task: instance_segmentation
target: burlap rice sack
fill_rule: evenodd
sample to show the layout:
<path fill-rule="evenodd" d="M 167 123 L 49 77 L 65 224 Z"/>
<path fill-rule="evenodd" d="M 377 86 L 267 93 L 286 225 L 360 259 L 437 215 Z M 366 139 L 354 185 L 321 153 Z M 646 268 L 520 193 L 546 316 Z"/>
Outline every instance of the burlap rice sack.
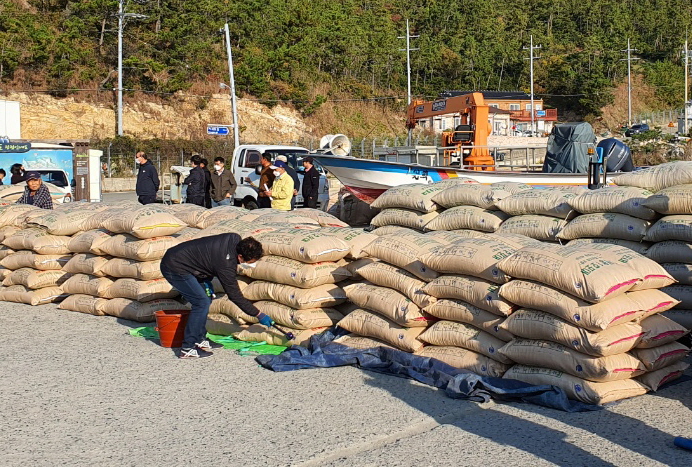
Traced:
<path fill-rule="evenodd" d="M 633 186 L 647 189 L 651 191 L 656 192 L 665 188 L 692 183 L 692 162 L 682 161 L 677 161 L 653 166 L 646 169 L 636 171 L 622 174 L 617 176 L 613 179 L 614 183 L 620 186 Z"/>
<path fill-rule="evenodd" d="M 349 279 L 356 280 L 363 279 L 359 272 L 363 268 L 370 264 L 381 262 L 378 259 L 366 257 L 353 261 L 345 261 L 337 263 L 348 270 L 352 277 Z"/>
<path fill-rule="evenodd" d="M 80 294 L 103 298 L 114 298 L 108 292 L 110 287 L 113 283 L 112 279 L 104 277 L 91 276 L 86 274 L 75 274 L 68 278 L 62 285 L 63 291 L 68 294 Z"/>
<path fill-rule="evenodd" d="M 219 206 L 198 214 L 193 211 L 190 216 L 193 223 L 185 222 L 189 225 L 193 225 L 202 229 L 209 228 L 222 221 L 229 220 L 235 220 L 249 213 L 249 211 L 241 207 L 231 206 Z"/>
<path fill-rule="evenodd" d="M 236 333 L 243 331 L 246 327 L 235 322 L 230 318 L 226 316 L 217 314 L 208 316 L 206 324 L 206 328 L 207 332 L 214 335 L 231 336 Z"/>
<path fill-rule="evenodd" d="M 45 213 L 42 209 L 32 205 L 20 204 L 13 204 L 5 206 L 0 206 L 0 226 L 8 226 L 23 227 L 24 220 L 29 213 L 33 212 Z"/>
<path fill-rule="evenodd" d="M 371 233 L 377 236 L 383 236 L 397 233 L 402 232 L 413 233 L 417 233 L 417 231 L 413 229 L 407 227 L 403 227 L 398 225 L 387 225 L 385 226 L 379 227 L 371 231 Z"/>
<path fill-rule="evenodd" d="M 87 274 L 97 276 L 104 276 L 105 274 L 102 270 L 103 266 L 108 262 L 110 258 L 83 253 L 76 254 L 67 262 L 63 268 L 64 271 L 76 274 Z"/>
<path fill-rule="evenodd" d="M 163 278 L 160 268 L 160 260 L 142 262 L 130 259 L 118 258 L 112 258 L 101 267 L 100 272 L 106 275 L 119 278 L 131 278 L 146 281 Z"/>
<path fill-rule="evenodd" d="M 650 259 L 658 263 L 683 263 L 692 264 L 692 244 L 690 243 L 679 241 L 661 241 L 663 242 L 654 243 L 646 252 L 646 256 Z"/>
<path fill-rule="evenodd" d="M 35 306 L 50 303 L 59 302 L 68 296 L 62 291 L 61 287 L 55 286 L 53 287 L 45 287 L 34 290 L 29 290 L 24 294 L 22 302 L 26 304 Z"/>
<path fill-rule="evenodd" d="M 361 277 L 374 284 L 383 287 L 387 287 L 398 291 L 407 297 L 422 309 L 438 300 L 423 291 L 425 283 L 410 273 L 402 269 L 384 262 L 371 262 L 355 269 L 355 272 Z"/>
<path fill-rule="evenodd" d="M 517 234 L 528 237 L 532 239 L 549 242 L 554 242 L 558 240 L 557 235 L 568 223 L 560 218 L 538 215 L 520 215 L 508 219 L 501 224 L 496 233 L 500 235 L 511 234 Z"/>
<path fill-rule="evenodd" d="M 581 246 L 561 246 L 546 244 L 539 247 L 527 247 L 519 250 L 509 257 L 502 260 L 498 265 L 501 270 L 512 277 L 532 280 L 549 285 L 590 302 L 597 302 L 623 294 L 643 279 L 633 268 L 602 258 L 602 252 Z"/>
<path fill-rule="evenodd" d="M 444 189 L 450 188 L 455 186 L 467 184 L 479 184 L 478 180 L 468 177 L 458 176 L 456 177 L 452 176 L 452 178 L 443 179 L 433 184 L 437 187 Z"/>
<path fill-rule="evenodd" d="M 669 240 L 676 240 L 686 242 L 692 242 L 692 215 L 670 215 L 660 219 L 652 226 L 648 230 L 644 240 L 652 242 L 659 242 Z"/>
<path fill-rule="evenodd" d="M 476 277 L 459 275 L 445 275 L 437 278 L 426 285 L 424 289 L 425 292 L 439 299 L 444 298 L 461 300 L 485 310 L 489 311 L 497 315 L 506 316 L 510 314 L 515 306 L 499 296 L 499 285 L 484 280 Z"/>
<path fill-rule="evenodd" d="M 254 236 L 262 245 L 265 254 L 285 257 L 307 263 L 314 263 L 328 261 L 337 261 L 349 254 L 351 248 L 346 242 L 335 237 L 323 234 L 318 231 L 310 231 L 288 228 L 278 231 L 261 233 Z"/>
<path fill-rule="evenodd" d="M 211 315 L 221 314 L 230 318 L 235 322 L 242 325 L 253 324 L 259 322 L 256 317 L 248 315 L 239 308 L 236 304 L 232 302 L 225 296 L 212 300 L 209 313 Z"/>
<path fill-rule="evenodd" d="M 310 218 L 319 223 L 319 225 L 323 227 L 340 228 L 349 228 L 349 224 L 328 213 L 319 209 L 309 208 L 299 208 L 294 210 L 294 212 L 302 216 Z"/>
<path fill-rule="evenodd" d="M 331 308 L 323 308 L 297 309 L 276 302 L 268 301 L 259 301 L 254 304 L 260 311 L 266 314 L 279 324 L 294 329 L 308 329 L 330 327 L 339 322 L 344 316 L 336 310 Z"/>
<path fill-rule="evenodd" d="M 473 206 L 456 206 L 443 212 L 425 225 L 425 229 L 430 230 L 447 230 L 468 229 L 494 233 L 509 216 L 501 211 L 494 211 L 486 210 Z"/>
<path fill-rule="evenodd" d="M 399 292 L 389 288 L 372 285 L 365 283 L 354 283 L 344 287 L 344 291 L 348 297 L 349 301 L 362 308 L 376 312 L 402 326 L 409 327 L 427 326 L 432 321 L 436 321 L 436 319 L 421 311 L 419 307 L 409 299 Z"/>
<path fill-rule="evenodd" d="M 375 338 L 390 344 L 401 350 L 409 352 L 415 352 L 419 350 L 424 346 L 423 342 L 416 338 L 426 329 L 423 327 L 418 327 L 408 328 L 400 326 L 393 322 L 378 314 L 361 309 L 356 309 L 339 321 L 338 326 L 358 335 Z"/>
<path fill-rule="evenodd" d="M 306 226 L 312 225 L 314 229 L 320 227 L 319 222 L 309 217 L 302 215 L 295 211 L 283 211 L 274 209 L 270 212 L 264 213 L 258 218 L 252 221 L 247 220 L 249 217 L 254 216 L 254 212 L 245 215 L 238 219 L 255 224 L 270 225 L 276 224 L 283 226 L 289 223 L 291 227 L 304 228 L 311 228 Z"/>
<path fill-rule="evenodd" d="M 655 371 L 650 372 L 636 378 L 636 380 L 651 390 L 656 391 L 665 384 L 675 380 L 682 376 L 684 372 L 690 365 L 685 362 L 679 361 L 668 366 Z"/>
<path fill-rule="evenodd" d="M 639 343 L 645 332 L 637 322 L 629 322 L 610 327 L 600 332 L 591 332 L 571 324 L 549 313 L 530 309 L 520 309 L 513 313 L 500 327 L 519 337 L 536 340 L 546 340 L 559 343 L 579 352 L 598 357 L 612 355 L 629 351 Z"/>
<path fill-rule="evenodd" d="M 472 372 L 482 376 L 501 377 L 510 367 L 510 365 L 504 364 L 484 355 L 477 353 L 465 348 L 449 346 L 427 346 L 415 353 L 419 356 L 436 359 L 456 368 Z"/>
<path fill-rule="evenodd" d="M 419 336 L 420 340 L 433 345 L 462 347 L 484 355 L 505 364 L 509 364 L 513 361 L 498 352 L 498 350 L 505 345 L 505 342 L 469 324 L 465 323 L 450 321 L 439 321 L 428 328 L 424 333 Z"/>
<path fill-rule="evenodd" d="M 286 332 L 290 332 L 294 335 L 294 339 L 288 340 L 285 335 L 281 333 L 277 330 L 272 328 L 268 328 L 260 324 L 254 324 L 241 331 L 232 335 L 239 340 L 253 342 L 265 342 L 272 345 L 292 346 L 290 345 L 306 346 L 312 336 L 324 332 L 327 328 L 317 328 L 302 330 L 297 330 L 281 326 L 279 327 Z"/>
<path fill-rule="evenodd" d="M 361 229 L 357 229 L 337 227 L 325 227 L 319 230 L 321 233 L 338 238 L 346 243 L 350 248 L 347 258 L 358 259 L 366 256 L 364 248 L 379 237 L 372 233 L 366 232 Z"/>
<path fill-rule="evenodd" d="M 106 315 L 100 308 L 101 304 L 106 300 L 89 295 L 74 294 L 76 295 L 70 295 L 57 306 L 61 309 L 78 312 L 99 316 Z"/>
<path fill-rule="evenodd" d="M 574 193 L 566 191 L 550 189 L 536 189 L 532 190 L 528 190 L 517 193 L 498 202 L 497 207 L 504 212 L 512 216 L 527 215 L 540 215 L 560 218 L 563 219 L 569 214 L 572 209 L 569 203 L 578 195 Z"/>
<path fill-rule="evenodd" d="M 625 240 L 609 238 L 580 238 L 572 240 L 568 244 L 569 246 L 582 245 L 589 246 L 595 244 L 610 244 L 628 248 L 642 255 L 646 255 L 652 244 L 648 242 L 637 242 Z"/>
<path fill-rule="evenodd" d="M 495 190 L 502 190 L 514 194 L 525 191 L 533 189 L 533 186 L 525 183 L 508 181 L 502 182 L 496 182 L 489 185 Z"/>
<path fill-rule="evenodd" d="M 687 334 L 689 330 L 664 316 L 657 314 L 643 319 L 640 324 L 645 333 L 639 341 L 636 348 L 653 348 L 673 342 Z"/>
<path fill-rule="evenodd" d="M 457 206 L 476 206 L 483 209 L 496 209 L 497 203 L 503 199 L 512 196 L 511 192 L 489 186 L 477 184 L 464 184 L 448 188 L 440 193 L 436 194 L 432 201 L 446 208 L 451 208 Z"/>
<path fill-rule="evenodd" d="M 654 219 L 657 215 L 655 211 L 647 206 L 647 200 L 653 193 L 647 190 L 635 187 L 606 187 L 599 189 L 586 191 L 569 201 L 572 208 L 584 214 L 595 213 L 619 213 L 638 218 L 648 220 Z"/>
<path fill-rule="evenodd" d="M 396 348 L 380 340 L 368 337 L 358 336 L 354 334 L 348 334 L 348 335 L 340 337 L 334 340 L 334 342 L 356 349 L 362 350 L 375 348 L 380 347 L 395 349 Z"/>
<path fill-rule="evenodd" d="M 613 213 L 595 213 L 581 215 L 571 220 L 557 236 L 559 239 L 568 240 L 579 238 L 588 238 L 592 237 L 613 238 L 638 242 L 642 240 L 650 226 L 650 222 L 645 220 L 623 214 Z"/>
<path fill-rule="evenodd" d="M 531 246 L 536 246 L 541 245 L 540 241 L 522 234 L 505 232 L 503 233 L 496 233 L 486 234 L 483 238 L 491 239 L 505 244 L 518 250 L 524 247 Z"/>
<path fill-rule="evenodd" d="M 601 331 L 615 325 L 640 319 L 649 314 L 661 312 L 676 306 L 679 302 L 663 292 L 658 290 L 646 290 L 631 292 L 594 304 L 585 301 L 538 282 L 521 280 L 513 280 L 501 287 L 500 295 L 510 302 L 522 307 L 544 311 L 550 313 L 575 325 L 594 332 Z"/>
<path fill-rule="evenodd" d="M 250 284 L 242 291 L 244 296 L 249 300 L 253 301 L 268 300 L 275 301 L 296 309 L 321 308 L 334 306 L 342 303 L 347 299 L 346 294 L 342 288 L 332 284 L 326 284 L 316 287 L 308 289 L 303 289 L 291 286 L 263 281 L 255 281 Z"/>
<path fill-rule="evenodd" d="M 171 237 L 177 240 L 181 243 L 190 240 L 195 239 L 202 230 L 197 228 L 191 227 L 187 227 L 171 235 Z"/>
<path fill-rule="evenodd" d="M 641 361 L 648 371 L 654 371 L 663 368 L 681 360 L 685 359 L 690 352 L 689 348 L 678 342 L 670 342 L 670 343 L 651 348 L 636 348 L 631 351 L 632 355 Z"/>
<path fill-rule="evenodd" d="M 5 227 L 0 227 L 0 242 L 4 241 L 4 239 L 12 235 L 20 229 L 19 227 L 11 226 L 3 226 Z"/>
<path fill-rule="evenodd" d="M 512 339 L 513 335 L 507 331 L 500 328 L 504 318 L 467 303 L 460 300 L 445 299 L 441 299 L 436 302 L 426 307 L 424 311 L 431 315 L 443 320 L 460 322 L 470 324 L 501 340 L 501 341 L 506 342 Z"/>
<path fill-rule="evenodd" d="M 114 233 L 129 233 L 139 238 L 151 238 L 171 235 L 185 228 L 187 225 L 173 215 L 160 208 L 153 206 L 146 206 L 136 209 L 132 209 L 117 211 L 106 219 L 100 226 Z"/>
<path fill-rule="evenodd" d="M 471 238 L 460 240 L 451 245 L 437 247 L 421 257 L 422 262 L 431 269 L 441 273 L 469 275 L 481 278 L 496 283 L 504 283 L 510 280 L 497 266 L 498 262 L 514 253 L 516 249 L 504 243 L 487 238 Z"/>
<path fill-rule="evenodd" d="M 49 233 L 53 235 L 63 236 L 72 236 L 83 229 L 84 222 L 96 214 L 95 210 L 80 209 L 78 210 L 67 212 L 53 211 L 31 220 L 27 225 L 40 227 L 44 229 Z"/>
<path fill-rule="evenodd" d="M 199 229 L 198 221 L 207 216 L 215 209 L 219 209 L 220 208 L 207 209 L 203 207 L 187 203 L 182 204 L 175 204 L 171 205 L 171 211 L 173 215 L 185 223 L 190 226 L 198 227 Z"/>
<path fill-rule="evenodd" d="M 6 257 L 11 254 L 15 253 L 16 251 L 10 248 L 3 245 L 4 246 L 0 246 L 0 260 L 4 259 Z"/>
<path fill-rule="evenodd" d="M 57 270 L 61 269 L 71 260 L 72 256 L 68 255 L 40 255 L 30 251 L 24 250 L 8 255 L 0 261 L 0 265 L 8 269 L 13 270 L 27 267 L 42 270 Z"/>
<path fill-rule="evenodd" d="M 434 211 L 437 207 L 433 199 L 437 194 L 442 192 L 443 188 L 434 184 L 430 185 L 420 184 L 408 184 L 406 185 L 401 185 L 390 188 L 377 198 L 371 205 L 372 208 L 380 209 L 397 208 L 408 209 L 425 213 Z"/>
<path fill-rule="evenodd" d="M 70 240 L 70 237 L 52 235 L 43 230 L 36 228 L 26 228 L 18 231 L 4 240 L 3 244 L 15 250 L 32 250 L 39 254 L 54 255 L 70 254 L 70 251 L 67 246 Z"/>
<path fill-rule="evenodd" d="M 645 372 L 646 368 L 641 361 L 628 353 L 599 357 L 590 356 L 576 351 L 558 343 L 544 340 L 535 340 L 516 338 L 500 349 L 499 352 L 519 364 L 547 368 L 564 372 L 583 379 L 596 382 L 614 381 L 632 378 Z"/>
<path fill-rule="evenodd" d="M 146 239 L 141 239 L 128 235 L 115 235 L 101 244 L 100 248 L 105 254 L 121 258 L 126 258 L 139 261 L 151 261 L 160 260 L 165 255 L 166 251 L 180 243 L 179 240 L 172 237 L 161 237 Z"/>
<path fill-rule="evenodd" d="M 255 263 L 255 268 L 239 269 L 242 274 L 253 279 L 270 281 L 302 288 L 310 288 L 325 284 L 332 284 L 350 278 L 351 274 L 344 268 L 333 262 L 326 262 L 307 264 L 294 260 L 277 256 L 265 256 Z"/>
<path fill-rule="evenodd" d="M 661 190 L 655 194 L 653 194 L 643 202 L 644 206 L 664 215 L 681 214 L 688 214 L 692 213 L 692 184 L 687 184 L 666 188 Z"/>
<path fill-rule="evenodd" d="M 68 244 L 68 249 L 73 253 L 91 253 L 97 255 L 104 255 L 105 253 L 100 247 L 103 243 L 112 237 L 112 234 L 104 229 L 94 229 L 80 233 L 72 237 Z"/>
<path fill-rule="evenodd" d="M 46 287 L 53 287 L 62 285 L 72 274 L 59 270 L 36 270 L 28 268 L 23 268 L 14 271 L 3 280 L 3 285 L 7 286 L 16 285 L 23 285 L 30 289 L 38 289 Z"/>
<path fill-rule="evenodd" d="M 147 281 L 140 281 L 128 278 L 122 278 L 115 281 L 109 289 L 109 294 L 114 297 L 125 298 L 142 302 L 147 302 L 153 300 L 160 299 L 173 298 L 179 296 L 179 292 L 172 287 L 165 279 L 159 279 Z"/>
<path fill-rule="evenodd" d="M 438 273 L 428 268 L 420 259 L 433 248 L 443 245 L 443 243 L 436 239 L 428 236 L 416 233 L 398 233 L 379 237 L 365 248 L 365 252 L 371 257 L 378 258 L 388 263 L 399 267 L 413 274 L 422 280 L 429 281 L 439 276 Z"/>
<path fill-rule="evenodd" d="M 115 298 L 110 300 L 105 300 L 99 304 L 99 309 L 108 315 L 139 322 L 151 322 L 155 321 L 155 312 L 161 310 L 190 310 L 189 305 L 179 303 L 178 301 L 169 299 L 160 299 L 149 301 L 145 303 L 124 298 Z"/>
<path fill-rule="evenodd" d="M 692 285 L 692 264 L 676 263 L 663 263 L 661 265 L 666 272 L 676 280 L 678 284 L 685 285 Z"/>
<path fill-rule="evenodd" d="M 0 286 L 0 301 L 5 301 L 17 303 L 24 303 L 25 295 L 29 289 L 21 285 L 14 285 L 8 287 Z"/>
<path fill-rule="evenodd" d="M 421 213 L 417 211 L 394 208 L 389 208 L 382 211 L 371 220 L 371 225 L 380 227 L 384 226 L 393 225 L 407 227 L 419 231 L 423 231 L 426 225 L 440 214 L 436 211 L 425 213 Z"/>
<path fill-rule="evenodd" d="M 452 244 L 466 238 L 485 238 L 487 234 L 486 233 L 474 230 L 462 229 L 456 229 L 452 231 L 444 231 L 440 230 L 436 231 L 431 231 L 424 233 L 425 237 L 434 239 L 443 244 Z"/>
<path fill-rule="evenodd" d="M 554 385 L 564 390 L 569 398 L 589 404 L 600 405 L 631 397 L 642 395 L 648 391 L 647 387 L 633 379 L 605 382 L 592 382 L 560 371 L 544 368 L 521 365 L 515 365 L 504 374 L 503 378 L 519 380 L 534 385 Z"/>

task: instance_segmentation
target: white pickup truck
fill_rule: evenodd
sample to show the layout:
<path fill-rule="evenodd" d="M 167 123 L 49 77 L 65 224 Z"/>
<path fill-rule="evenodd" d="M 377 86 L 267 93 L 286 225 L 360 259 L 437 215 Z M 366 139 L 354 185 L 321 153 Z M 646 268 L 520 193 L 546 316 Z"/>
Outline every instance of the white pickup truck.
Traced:
<path fill-rule="evenodd" d="M 296 169 L 302 188 L 304 169 L 302 165 L 302 159 L 309 155 L 309 150 L 301 147 L 272 145 L 240 145 L 233 153 L 231 169 L 235 175 L 238 186 L 233 198 L 236 205 L 241 205 L 249 209 L 257 208 L 257 190 L 244 180 L 249 177 L 253 184 L 257 186 L 259 178 L 258 169 L 262 154 L 267 151 L 271 156 L 273 162 L 278 155 L 286 155 L 289 165 Z M 316 167 L 320 174 L 318 198 L 318 209 L 326 210 L 329 199 L 329 183 L 321 167 Z M 304 202 L 300 189 L 296 201 L 296 207 L 302 207 Z"/>

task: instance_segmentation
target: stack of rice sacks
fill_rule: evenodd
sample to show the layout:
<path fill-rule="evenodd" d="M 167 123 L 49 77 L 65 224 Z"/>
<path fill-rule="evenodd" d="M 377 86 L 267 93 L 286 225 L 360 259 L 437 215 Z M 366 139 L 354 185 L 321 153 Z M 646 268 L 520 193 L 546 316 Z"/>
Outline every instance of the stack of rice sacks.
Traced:
<path fill-rule="evenodd" d="M 513 279 L 501 287 L 499 296 L 523 308 L 513 312 L 499 327 L 516 337 L 498 351 L 517 363 L 505 373 L 504 377 L 524 381 L 531 384 L 552 384 L 563 389 L 570 398 L 593 404 L 601 404 L 646 393 L 679 376 L 687 366 L 682 360 L 690 350 L 675 341 L 687 333 L 686 329 L 659 314 L 677 305 L 677 301 L 659 289 L 675 281 L 659 265 L 627 248 L 608 244 L 581 244 L 566 246 L 542 244 L 523 248 L 498 263 L 499 270 Z"/>
<path fill-rule="evenodd" d="M 352 277 L 343 258 L 353 254 L 360 255 L 358 236 L 363 235 L 374 236 L 347 227 L 335 217 L 314 209 L 302 209 L 288 212 L 266 209 L 241 212 L 238 208 L 226 209 L 225 219 L 217 222 L 222 216 L 207 215 L 203 220 L 206 225 L 198 237 L 233 231 L 244 237 L 251 236 L 262 243 L 265 256 L 250 268 L 240 268 L 240 290 L 260 311 L 271 317 L 282 330 L 296 336 L 290 341 L 278 330 L 258 324 L 257 319 L 246 314 L 224 296 L 213 300 L 207 325 L 209 332 L 233 336 L 240 340 L 262 342 L 280 345 L 306 345 L 311 336 L 324 331 L 343 318 L 343 314 L 334 308 L 346 301 L 346 295 L 338 283 Z M 220 283 L 214 288 L 221 293 Z"/>

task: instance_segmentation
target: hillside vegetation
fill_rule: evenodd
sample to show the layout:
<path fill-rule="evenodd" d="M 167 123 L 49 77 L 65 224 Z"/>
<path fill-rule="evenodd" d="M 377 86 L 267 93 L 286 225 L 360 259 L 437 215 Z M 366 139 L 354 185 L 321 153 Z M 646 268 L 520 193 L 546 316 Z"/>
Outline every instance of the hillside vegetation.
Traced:
<path fill-rule="evenodd" d="M 659 108 L 682 106 L 683 86 L 682 46 L 686 29 L 692 29 L 692 3 L 688 0 L 527 0 L 519 3 L 496 0 L 311 0 L 138 0 L 125 2 L 127 12 L 148 15 L 146 19 L 128 20 L 124 29 L 124 86 L 131 94 L 144 93 L 171 100 L 179 90 L 197 96 L 201 108 L 207 96 L 219 92 L 218 83 L 228 80 L 226 52 L 219 28 L 229 22 L 235 62 L 235 74 L 238 94 L 270 104 L 286 100 L 307 116 L 315 113 L 322 105 L 353 100 L 379 100 L 384 105 L 403 105 L 406 93 L 406 57 L 404 52 L 405 18 L 409 18 L 413 34 L 421 36 L 412 40 L 412 86 L 414 95 L 433 97 L 445 89 L 529 90 L 528 44 L 530 34 L 542 48 L 535 66 L 536 92 L 549 105 L 587 118 L 600 115 L 602 108 L 612 103 L 615 86 L 626 78 L 625 50 L 628 36 L 640 59 L 633 64 L 634 70 L 655 93 Z M 58 97 L 114 89 L 117 79 L 117 0 L 5 0 L 0 3 L 0 89 L 45 90 Z"/>

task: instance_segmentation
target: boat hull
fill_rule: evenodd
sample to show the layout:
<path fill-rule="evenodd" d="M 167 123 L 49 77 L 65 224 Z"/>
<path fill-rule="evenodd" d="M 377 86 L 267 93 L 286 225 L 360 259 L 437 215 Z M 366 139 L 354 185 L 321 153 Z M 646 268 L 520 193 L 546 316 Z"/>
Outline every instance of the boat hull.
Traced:
<path fill-rule="evenodd" d="M 337 178 L 346 188 L 359 198 L 365 201 L 370 202 L 391 187 L 414 183 L 433 183 L 451 178 L 468 177 L 471 183 L 489 184 L 509 181 L 523 183 L 539 188 L 545 188 L 567 186 L 588 186 L 587 174 L 560 174 L 533 172 L 487 171 L 476 171 L 443 167 L 428 167 L 415 164 L 410 164 L 346 157 L 322 155 L 311 156 L 324 168 Z"/>

